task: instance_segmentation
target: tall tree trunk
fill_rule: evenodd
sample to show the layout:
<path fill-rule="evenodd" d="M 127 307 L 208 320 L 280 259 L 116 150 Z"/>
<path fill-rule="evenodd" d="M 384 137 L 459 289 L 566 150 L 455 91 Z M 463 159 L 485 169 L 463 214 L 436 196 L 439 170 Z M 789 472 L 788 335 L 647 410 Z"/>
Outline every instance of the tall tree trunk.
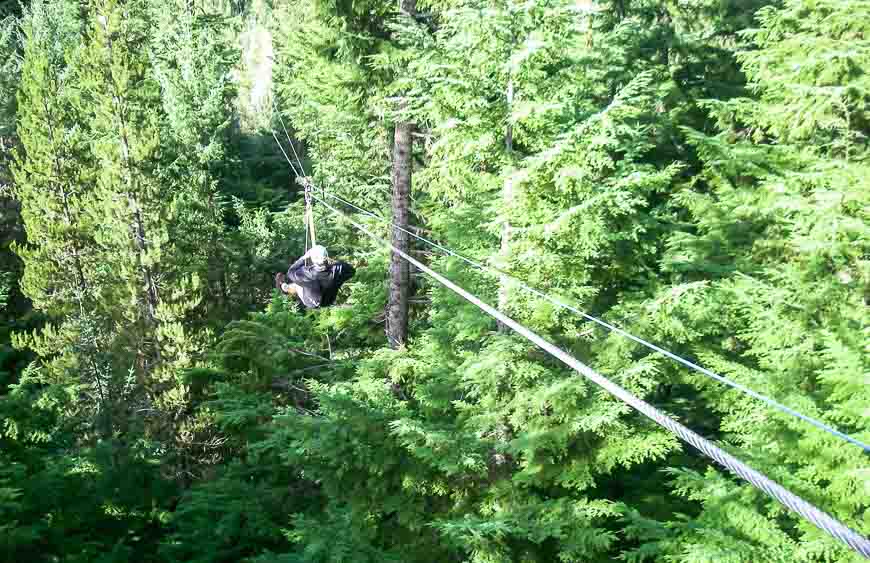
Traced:
<path fill-rule="evenodd" d="M 408 230 L 409 200 L 412 176 L 412 163 L 413 123 L 401 122 L 395 126 L 395 135 L 392 162 L 393 171 L 392 178 L 393 187 L 392 196 L 392 220 L 396 227 L 392 233 L 392 246 L 407 253 L 409 249 L 409 235 L 401 229 Z M 409 308 L 408 301 L 410 285 L 409 266 L 408 262 L 394 251 L 391 256 L 390 277 L 390 287 L 387 318 L 387 336 L 390 346 L 395 349 L 401 347 L 407 341 Z"/>
<path fill-rule="evenodd" d="M 145 256 L 148 250 L 148 240 L 136 177 L 138 171 L 134 168 L 128 136 L 128 127 L 125 102 L 111 71 L 111 65 L 114 60 L 114 54 L 112 36 L 105 19 L 103 25 L 106 35 L 109 66 L 106 70 L 106 77 L 110 87 L 119 128 L 119 138 L 122 166 L 126 173 L 124 178 L 128 205 L 131 214 L 129 228 L 137 268 L 140 273 L 145 294 L 144 298 L 146 307 L 145 321 L 149 329 L 155 329 L 159 323 L 157 316 L 157 310 L 159 299 L 157 287 L 151 267 L 146 264 Z M 155 333 L 151 332 L 148 336 L 153 338 L 153 358 L 144 354 L 141 358 L 145 374 L 150 371 L 152 362 L 161 363 L 161 349 Z"/>
<path fill-rule="evenodd" d="M 414 124 L 407 122 L 400 122 L 395 125 L 392 161 L 392 181 L 393 187 L 391 203 L 393 224 L 399 228 L 393 228 L 391 243 L 394 247 L 406 253 L 409 251 L 408 219 L 412 174 L 413 140 Z M 389 297 L 386 320 L 386 334 L 391 348 L 397 349 L 407 342 L 408 328 L 410 279 L 408 262 L 394 251 L 391 256 Z M 402 14 L 412 17 L 416 16 L 416 0 L 399 0 L 399 9 Z"/>

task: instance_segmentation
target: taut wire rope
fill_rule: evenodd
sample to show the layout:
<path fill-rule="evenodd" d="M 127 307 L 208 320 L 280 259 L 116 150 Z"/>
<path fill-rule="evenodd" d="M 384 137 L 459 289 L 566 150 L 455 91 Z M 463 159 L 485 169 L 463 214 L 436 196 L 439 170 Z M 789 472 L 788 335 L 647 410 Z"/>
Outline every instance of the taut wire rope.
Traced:
<path fill-rule="evenodd" d="M 388 242 L 384 241 L 365 227 L 317 196 L 311 195 L 338 216 L 342 217 L 363 233 L 382 246 L 390 249 L 441 284 L 457 294 L 580 374 L 683 440 L 739 477 L 745 480 L 866 558 L 870 560 L 870 541 L 839 521 L 725 451 L 656 408 L 600 374 L 542 337 L 478 298 Z"/>

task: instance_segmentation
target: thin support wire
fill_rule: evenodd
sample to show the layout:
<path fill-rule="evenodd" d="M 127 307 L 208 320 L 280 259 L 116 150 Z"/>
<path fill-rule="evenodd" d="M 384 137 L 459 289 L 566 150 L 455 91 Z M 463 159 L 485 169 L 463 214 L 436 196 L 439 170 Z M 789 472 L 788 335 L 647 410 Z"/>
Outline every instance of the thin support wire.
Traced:
<path fill-rule="evenodd" d="M 301 160 L 296 150 L 284 121 L 282 115 L 278 109 L 273 98 L 272 102 L 275 109 L 275 113 L 278 115 L 281 125 L 291 149 L 294 155 L 299 166 L 299 170 L 303 173 L 299 175 L 301 175 L 304 179 L 305 170 Z"/>
<path fill-rule="evenodd" d="M 301 174 L 297 170 L 293 163 L 288 156 L 282 145 L 278 139 L 276 135 L 274 130 L 271 131 L 273 137 L 278 145 L 282 153 L 287 161 L 290 165 L 296 175 L 301 177 Z"/>
<path fill-rule="evenodd" d="M 681 357 L 659 346 L 564 302 L 526 284 L 512 275 L 495 268 L 480 263 L 402 227 L 337 195 L 324 191 L 324 195 L 341 202 L 366 215 L 388 224 L 431 246 L 472 266 L 497 277 L 505 276 L 522 289 L 559 307 L 572 312 L 611 331 L 665 356 L 691 369 L 727 385 L 780 411 L 810 424 L 823 431 L 861 448 L 870 454 L 870 445 L 838 430 L 819 420 L 804 414 L 746 386 Z"/>

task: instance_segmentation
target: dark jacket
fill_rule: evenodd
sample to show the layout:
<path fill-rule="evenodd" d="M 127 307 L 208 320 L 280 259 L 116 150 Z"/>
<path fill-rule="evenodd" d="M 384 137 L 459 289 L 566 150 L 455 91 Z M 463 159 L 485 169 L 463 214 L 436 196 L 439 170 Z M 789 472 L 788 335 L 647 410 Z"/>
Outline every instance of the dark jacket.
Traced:
<path fill-rule="evenodd" d="M 295 262 L 288 268 L 287 275 L 288 281 L 299 285 L 303 290 L 301 298 L 303 305 L 308 308 L 315 308 L 328 306 L 334 304 L 338 291 L 344 282 L 352 278 L 355 273 L 354 269 L 350 264 L 340 261 L 333 262 L 323 266 L 306 266 L 304 256 Z"/>

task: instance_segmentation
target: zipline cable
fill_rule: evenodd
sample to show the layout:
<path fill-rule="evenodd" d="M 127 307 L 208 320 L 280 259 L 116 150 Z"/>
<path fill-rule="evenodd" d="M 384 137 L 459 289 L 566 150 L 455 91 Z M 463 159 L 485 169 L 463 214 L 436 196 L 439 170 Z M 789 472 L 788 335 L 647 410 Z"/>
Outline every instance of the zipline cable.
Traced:
<path fill-rule="evenodd" d="M 726 385 L 760 401 L 769 406 L 805 422 L 815 427 L 862 449 L 866 453 L 870 453 L 870 445 L 839 430 L 817 419 L 802 413 L 750 388 L 673 353 L 653 343 L 632 334 L 625 330 L 605 321 L 532 287 L 508 273 L 480 263 L 398 225 L 341 197 L 321 189 L 323 195 L 338 200 L 362 213 L 387 224 L 423 242 L 496 277 L 509 279 L 522 289 L 559 307 L 572 312 L 621 336 L 661 354 L 695 371 Z M 277 112 L 289 144 L 293 148 L 291 139 L 279 111 Z M 302 162 L 294 148 L 293 150 L 297 163 L 304 173 Z M 297 170 L 285 152 L 284 155 L 295 171 Z"/>
<path fill-rule="evenodd" d="M 442 251 L 474 267 L 497 277 L 506 276 L 522 289 L 559 307 L 568 310 L 611 331 L 663 355 L 691 369 L 727 385 L 776 409 L 812 425 L 821 430 L 861 448 L 866 452 L 870 452 L 870 445 L 838 430 L 823 422 L 793 409 L 744 385 L 712 371 L 689 360 L 683 358 L 657 345 L 634 335 L 612 324 L 600 319 L 528 285 L 510 274 L 476 261 L 393 223 L 387 219 L 380 216 L 326 190 L 322 190 L 322 194 L 339 201 L 366 215 L 388 224 L 408 234 L 416 239 Z"/>
<path fill-rule="evenodd" d="M 870 560 L 870 541 L 831 516 L 749 466 L 659 410 L 603 376 L 539 335 L 499 311 L 391 244 L 381 239 L 371 231 L 325 201 L 312 194 L 314 198 L 334 213 L 342 217 L 363 233 L 382 246 L 390 249 L 441 284 L 462 297 L 563 363 L 689 444 L 733 473 L 767 494 L 866 558 Z"/>
<path fill-rule="evenodd" d="M 281 143 L 279 141 L 274 130 L 271 131 L 273 138 L 274 138 L 286 160 L 287 160 L 294 172 L 297 176 L 302 177 L 302 176 L 297 170 L 293 163 L 289 158 Z M 292 142 L 291 145 L 292 148 Z"/>
<path fill-rule="evenodd" d="M 283 130 L 287 139 L 288 143 L 296 156 L 299 167 L 299 171 L 291 161 L 281 143 L 279 142 L 274 129 L 270 127 L 272 135 L 297 177 L 301 177 L 304 178 L 304 170 L 296 152 L 292 140 L 286 127 L 282 116 L 278 108 L 273 96 L 271 100 L 272 103 L 273 113 L 278 116 Z"/>
<path fill-rule="evenodd" d="M 290 137 L 281 113 L 276 108 L 276 112 L 279 118 L 281 125 L 293 153 L 299 166 L 301 172 L 301 176 L 305 179 L 305 170 L 301 160 Z M 274 99 L 273 102 L 274 105 Z"/>
<path fill-rule="evenodd" d="M 311 201 L 311 187 L 306 181 L 305 189 L 306 221 L 306 226 L 310 233 L 311 243 L 312 247 L 317 245 L 316 238 L 316 232 L 313 211 L 313 207 Z"/>

